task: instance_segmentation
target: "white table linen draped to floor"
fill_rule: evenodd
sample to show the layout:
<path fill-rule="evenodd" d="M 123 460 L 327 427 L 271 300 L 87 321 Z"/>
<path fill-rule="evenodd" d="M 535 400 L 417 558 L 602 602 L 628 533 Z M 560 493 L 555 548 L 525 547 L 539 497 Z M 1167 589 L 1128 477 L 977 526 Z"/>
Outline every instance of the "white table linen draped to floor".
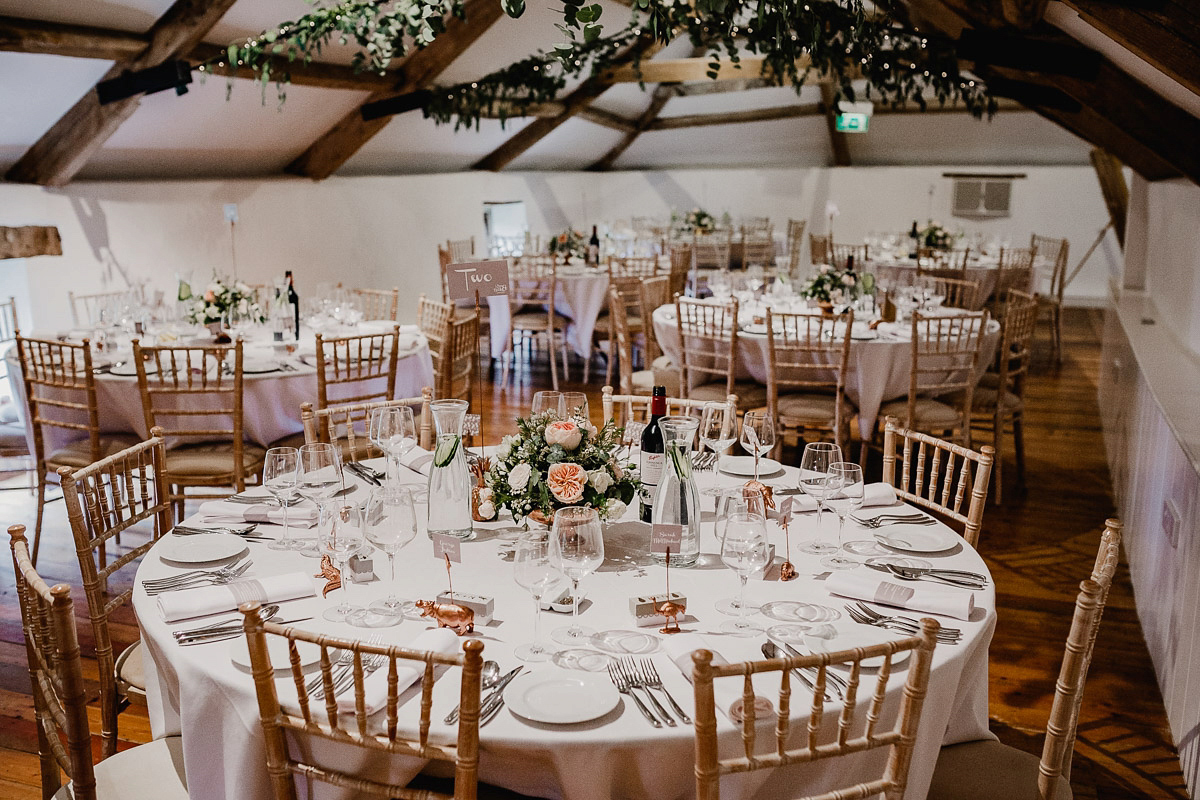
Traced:
<path fill-rule="evenodd" d="M 563 267 L 557 272 L 557 288 L 555 296 L 555 311 L 571 320 L 567 332 L 567 343 L 576 354 L 586 359 L 590 356 L 593 333 L 599 316 L 606 306 L 609 277 L 607 270 L 598 270 Z M 510 312 L 507 296 L 488 297 L 490 311 L 491 351 L 492 358 L 500 358 L 510 347 L 508 339 L 510 319 Z"/>
<path fill-rule="evenodd" d="M 155 547 L 140 565 L 133 600 L 145 644 L 149 715 L 155 736 L 181 733 L 192 800 L 247 800 L 269 796 L 263 739 L 250 671 L 231 662 L 231 646 L 243 645 L 240 639 L 181 648 L 170 632 L 187 624 L 167 624 L 139 581 L 177 573 L 181 567 L 162 562 Z M 480 780 L 537 797 L 603 800 L 614 798 L 685 800 L 694 796 L 693 727 L 686 725 L 654 729 L 626 697 L 613 711 L 587 724 L 557 725 L 527 721 L 506 709 L 481 731 Z M 968 621 L 941 620 L 964 631 L 961 644 L 938 646 L 909 778 L 908 798 L 924 798 L 940 745 L 988 738 L 987 693 L 988 646 L 995 626 L 994 589 L 990 586 L 974 594 L 975 610 Z M 606 561 L 598 572 L 583 579 L 580 623 L 600 631 L 639 630 L 657 639 L 651 657 L 670 692 L 690 715 L 694 709 L 691 685 L 662 649 L 657 627 L 635 629 L 626 598 L 664 591 L 664 570 L 649 561 L 647 531 L 631 508 L 625 519 L 606 527 Z M 511 522 L 476 524 L 477 540 L 462 544 L 462 563 L 454 566 L 455 588 L 495 597 L 495 620 L 474 633 L 485 642 L 484 658 L 497 660 L 504 672 L 518 665 L 512 648 L 533 638 L 532 598 L 514 582 L 511 562 L 500 559 L 500 545 L 518 535 Z M 706 511 L 698 567 L 672 570 L 672 589 L 690 598 L 684 629 L 704 634 L 706 643 L 730 661 L 761 658 L 762 636 L 739 638 L 718 633 L 723 616 L 714 610 L 715 601 L 737 595 L 738 578 L 719 561 L 710 496 L 701 496 Z M 800 787 L 814 794 L 882 774 L 886 750 L 830 762 L 738 776 L 723 781 L 723 798 L 792 798 Z M 846 601 L 825 590 L 818 559 L 790 551 L 802 577 L 786 584 L 777 579 L 785 540 L 778 523 L 767 526 L 778 557 L 764 580 L 751 579 L 747 596 L 752 604 L 781 599 L 807 601 L 839 610 L 841 618 L 831 623 L 836 634 L 868 632 L 883 641 L 889 632 L 854 624 L 841 609 Z M 368 629 L 323 621 L 322 611 L 343 598 L 338 590 L 325 599 L 318 596 L 283 603 L 283 619 L 313 617 L 296 627 L 356 638 L 380 635 L 386 644 L 407 645 L 432 626 L 429 620 L 407 620 L 398 626 Z M 421 532 L 399 555 L 399 595 L 412 599 L 430 598 L 446 588 L 446 573 L 424 533 L 424 504 L 418 504 Z M 247 543 L 254 564 L 249 577 L 317 571 L 316 560 Z M 455 732 L 441 720 L 457 701 L 459 671 L 454 667 L 438 679 L 433 695 L 432 736 L 446 738 Z M 928 556 L 937 566 L 988 572 L 979 554 L 956 538 L 953 549 Z M 391 590 L 385 557 L 375 553 L 375 571 L 382 581 L 351 585 L 346 599 L 362 606 Z M 811 701 L 802 685 L 793 681 L 793 736 L 804 737 Z M 740 753 L 740 730 L 721 712 L 716 719 L 723 756 Z M 376 757 L 354 764 L 342 751 L 338 765 L 411 774 L 417 767 Z M 799 514 L 791 526 L 792 546 L 815 536 L 816 514 Z M 895 719 L 904 680 L 904 665 L 889 684 L 884 723 Z M 401 722 L 415 728 L 420 700 L 410 688 L 399 711 Z M 701 488 L 738 485 L 746 479 L 705 472 L 697 474 Z M 568 616 L 543 612 L 543 640 L 549 642 L 549 631 L 570 621 Z M 789 467 L 767 482 L 794 487 L 798 473 Z M 874 685 L 869 676 L 860 691 L 859 719 Z M 821 536 L 836 537 L 836 518 L 826 513 Z M 760 686 L 760 695 L 777 697 L 778 675 Z M 765 720 L 759 742 L 770 748 L 773 718 Z M 851 527 L 847 539 L 870 539 L 866 528 Z M 827 704 L 827 725 L 840 711 L 839 701 Z M 319 787 L 314 797 L 341 797 L 329 787 Z M 559 669 L 544 662 L 526 667 L 537 672 Z M 424 479 L 408 471 L 403 479 L 421 487 Z M 279 527 L 262 525 L 258 532 L 278 536 Z M 759 615 L 754 619 L 765 627 L 775 623 Z M 277 678 L 283 687 L 291 681 L 287 674 Z M 353 493 L 364 498 L 368 486 Z"/>
<path fill-rule="evenodd" d="M 918 274 L 918 265 L 916 259 L 872 259 L 867 263 L 866 271 L 873 274 L 876 279 L 901 285 L 910 285 Z M 981 303 L 992 295 L 996 287 L 998 275 L 999 259 L 994 256 L 973 257 L 968 258 L 965 279 L 975 282 L 979 285 L 979 298 Z M 1027 292 L 1031 287 L 1018 287 L 1017 288 Z"/>
<path fill-rule="evenodd" d="M 882 403 L 907 396 L 909 390 L 912 353 L 910 324 L 881 323 L 877 338 L 852 341 L 847 375 L 845 381 L 846 395 L 859 409 L 858 423 L 860 435 L 865 439 L 872 435 Z M 768 339 L 765 333 L 738 332 L 737 380 L 753 380 L 766 385 L 769 369 Z M 660 348 L 677 364 L 681 364 L 682 353 L 674 305 L 664 305 L 655 310 L 652 316 L 655 333 Z M 984 335 L 982 354 L 975 378 L 977 382 L 990 363 L 1000 338 L 1000 324 L 992 319 Z M 956 313 L 956 309 L 942 309 L 940 313 Z"/>
<path fill-rule="evenodd" d="M 315 334 L 303 327 L 301 339 L 294 355 L 278 352 L 270 330 L 252 330 L 246 335 L 244 347 L 243 420 L 246 440 L 263 446 L 301 431 L 300 404 L 316 401 Z M 136 376 L 103 373 L 96 376 L 97 400 L 102 432 L 148 435 Z M 423 388 L 434 384 L 432 360 L 427 340 L 414 325 L 402 325 L 395 397 L 417 397 Z M 7 356 L 14 399 L 25 418 L 26 396 L 17 352 L 14 347 Z M 367 334 L 387 330 L 394 322 L 370 321 L 351 329 L 323 332 L 326 337 Z M 46 427 L 46 448 L 49 453 L 77 437 L 63 429 Z M 97 365 L 115 362 L 130 363 L 131 351 L 119 350 L 94 353 Z M 361 386 L 330 387 L 331 403 L 345 392 L 362 395 Z M 386 381 L 372 381 L 372 391 L 386 389 Z M 185 344 L 209 344 L 212 339 L 200 337 Z M 32 453 L 32 428 L 26 419 L 27 436 Z M 58 334 L 35 334 L 29 338 L 58 338 Z M 156 342 L 153 332 L 142 340 L 148 344 Z M 72 332 L 72 337 L 82 339 L 84 332 Z M 80 414 L 79 421 L 86 423 L 86 415 Z M 214 407 L 228 404 L 221 400 Z M 213 426 L 230 424 L 218 421 Z"/>

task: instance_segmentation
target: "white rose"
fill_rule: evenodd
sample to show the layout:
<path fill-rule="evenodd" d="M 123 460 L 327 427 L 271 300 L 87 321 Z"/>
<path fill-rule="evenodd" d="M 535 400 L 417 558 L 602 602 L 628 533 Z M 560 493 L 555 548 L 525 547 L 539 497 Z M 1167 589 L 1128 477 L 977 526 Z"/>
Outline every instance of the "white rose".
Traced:
<path fill-rule="evenodd" d="M 613 481 L 606 468 L 600 468 L 589 472 L 589 484 L 598 492 L 602 494 L 612 485 Z"/>
<path fill-rule="evenodd" d="M 507 459 L 511 453 L 512 448 L 515 437 L 511 435 L 507 435 L 502 438 L 501 442 L 497 447 L 496 455 L 498 459 L 503 460 Z"/>
<path fill-rule="evenodd" d="M 605 514 L 607 519 L 614 520 L 618 519 L 626 513 L 627 509 L 627 505 L 619 499 L 614 498 L 609 500 L 606 506 Z"/>
<path fill-rule="evenodd" d="M 479 503 L 478 510 L 478 515 L 484 519 L 490 519 L 494 517 L 497 512 L 493 503 L 489 501 L 485 501 Z"/>
<path fill-rule="evenodd" d="M 508 478 L 508 482 L 511 489 L 518 492 L 524 490 L 528 484 L 532 471 L 530 466 L 526 463 L 522 463 L 513 468 L 510 472 Z"/>
<path fill-rule="evenodd" d="M 855 283 L 855 276 L 849 273 L 844 275 L 841 280 L 842 284 L 848 286 L 853 286 Z"/>

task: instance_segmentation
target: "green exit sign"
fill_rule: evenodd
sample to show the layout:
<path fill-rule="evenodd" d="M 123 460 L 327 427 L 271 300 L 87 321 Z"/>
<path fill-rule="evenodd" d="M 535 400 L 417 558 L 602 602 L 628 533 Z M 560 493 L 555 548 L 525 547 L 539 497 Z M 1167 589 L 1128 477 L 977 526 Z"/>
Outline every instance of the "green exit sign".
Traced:
<path fill-rule="evenodd" d="M 836 130 L 840 132 L 846 132 L 850 133 L 867 132 L 869 125 L 869 115 L 862 113 L 841 113 L 836 116 Z"/>

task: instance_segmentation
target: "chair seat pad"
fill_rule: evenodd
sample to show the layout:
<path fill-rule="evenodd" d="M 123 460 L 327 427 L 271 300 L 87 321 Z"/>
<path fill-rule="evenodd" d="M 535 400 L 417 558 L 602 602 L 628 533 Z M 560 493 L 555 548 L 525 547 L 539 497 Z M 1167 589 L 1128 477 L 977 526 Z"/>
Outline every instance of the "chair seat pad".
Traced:
<path fill-rule="evenodd" d="M 1036 798 L 1039 769 L 1039 757 L 992 740 L 984 740 L 941 747 L 927 800 L 1014 800 L 1018 798 Z M 1069 783 L 1059 776 L 1052 796 L 1054 800 L 1072 800 L 1073 796 Z"/>
<path fill-rule="evenodd" d="M 959 412 L 952 406 L 932 398 L 918 398 L 915 405 L 915 419 L 910 423 L 913 428 L 923 429 L 954 427 L 961 423 Z M 883 404 L 877 417 L 882 420 L 892 415 L 905 424 L 908 412 L 908 399 L 902 399 Z"/>
<path fill-rule="evenodd" d="M 654 385 L 661 385 L 665 387 L 668 396 L 679 397 L 682 383 L 680 370 L 667 355 L 661 355 L 652 362 L 651 369 Z"/>
<path fill-rule="evenodd" d="M 735 382 L 732 393 L 737 395 L 737 406 L 739 411 L 749 410 L 767 406 L 767 396 L 766 387 L 755 383 L 747 382 Z M 688 393 L 689 398 L 707 401 L 724 402 L 727 396 L 726 384 L 722 382 L 705 384 L 692 388 Z"/>
<path fill-rule="evenodd" d="M 95 765 L 96 791 L 97 800 L 188 800 L 183 761 L 182 737 L 170 736 L 121 751 Z M 73 800 L 74 796 L 71 786 L 67 783 L 54 796 L 55 800 Z"/>
<path fill-rule="evenodd" d="M 640 370 L 632 373 L 631 387 L 634 393 L 650 393 L 655 385 L 657 380 L 655 372 L 651 370 Z M 668 387 L 668 394 L 672 393 Z M 678 379 L 677 373 L 675 378 Z"/>
<path fill-rule="evenodd" d="M 298 449 L 306 443 L 305 435 L 303 431 L 286 436 L 271 442 L 269 448 L 288 447 L 292 447 Z"/>
<path fill-rule="evenodd" d="M 144 647 L 140 639 L 122 651 L 115 664 L 117 678 L 131 686 L 144 691 L 146 684 L 145 673 L 143 661 Z"/>
<path fill-rule="evenodd" d="M 28 444 L 24 424 L 17 422 L 0 424 L 0 451 L 22 453 L 28 453 Z"/>
<path fill-rule="evenodd" d="M 64 466 L 75 468 L 81 468 L 90 465 L 93 461 L 89 439 L 85 438 L 70 443 L 47 456 L 47 463 L 53 467 Z M 106 434 L 100 435 L 100 460 L 143 441 L 132 434 Z"/>
<path fill-rule="evenodd" d="M 512 327 L 517 330 L 546 330 L 548 326 L 548 314 L 543 311 L 523 312 L 512 315 Z M 554 316 L 555 329 L 564 329 L 569 325 L 570 319 L 556 312 Z"/>
<path fill-rule="evenodd" d="M 837 404 L 835 395 L 811 393 L 791 393 L 778 395 L 777 402 L 778 423 L 783 424 L 805 423 L 830 427 L 834 425 L 837 409 Z"/>
<path fill-rule="evenodd" d="M 209 477 L 223 475 L 232 475 L 234 471 L 234 446 L 232 442 L 214 442 L 188 445 L 166 451 L 166 471 L 172 480 L 181 477 Z M 265 448 L 254 444 L 244 443 L 242 458 L 244 475 L 256 473 L 265 460 Z"/>
<path fill-rule="evenodd" d="M 972 411 L 993 413 L 997 408 L 998 403 L 1002 404 L 1002 409 L 1007 412 L 1016 412 L 1023 409 L 1023 401 L 1018 395 L 1007 391 L 999 393 L 996 388 L 980 386 L 973 391 L 972 398 Z M 945 398 L 958 405 L 961 401 L 961 393 L 956 393 Z"/>

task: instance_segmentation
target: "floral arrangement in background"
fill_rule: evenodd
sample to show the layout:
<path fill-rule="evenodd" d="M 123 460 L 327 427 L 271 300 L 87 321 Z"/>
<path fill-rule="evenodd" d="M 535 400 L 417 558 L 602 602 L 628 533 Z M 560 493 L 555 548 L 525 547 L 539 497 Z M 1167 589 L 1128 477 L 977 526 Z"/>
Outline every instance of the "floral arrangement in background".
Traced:
<path fill-rule="evenodd" d="M 862 294 L 869 294 L 873 292 L 875 284 L 874 276 L 868 273 L 859 273 L 852 270 L 837 270 L 829 265 L 821 265 L 817 270 L 805 283 L 798 293 L 802 296 L 823 303 L 839 305 L 851 302 Z"/>
<path fill-rule="evenodd" d="M 931 220 L 920 232 L 920 237 L 923 247 L 945 250 L 952 249 L 955 241 L 958 237 L 945 228 L 940 223 Z"/>
<path fill-rule="evenodd" d="M 623 465 L 612 455 L 620 445 L 620 430 L 611 420 L 598 430 L 584 419 L 561 419 L 552 411 L 517 420 L 518 433 L 504 437 L 497 448 L 494 461 L 487 476 L 488 501 L 495 512 L 506 508 L 518 523 L 533 514 L 548 518 L 557 509 L 570 506 L 587 506 L 596 509 L 601 518 L 614 520 L 622 516 L 642 485 L 629 463 Z"/>
<path fill-rule="evenodd" d="M 253 289 L 246 284 L 239 281 L 230 281 L 215 276 L 201 295 L 194 294 L 190 285 L 181 279 L 179 286 L 178 301 L 185 303 L 186 317 L 189 322 L 201 324 L 225 322 L 230 311 L 242 320 L 261 323 L 266 320 L 266 315 L 256 299 Z"/>
<path fill-rule="evenodd" d="M 553 254 L 585 258 L 588 250 L 587 240 L 581 232 L 572 229 L 568 229 L 555 236 L 551 237 L 548 244 L 548 251 Z"/>
<path fill-rule="evenodd" d="M 698 231 L 703 232 L 713 230 L 716 226 L 716 219 L 712 214 L 703 209 L 696 207 L 681 216 L 676 212 L 672 212 L 672 222 L 677 229 L 686 232 Z"/>

